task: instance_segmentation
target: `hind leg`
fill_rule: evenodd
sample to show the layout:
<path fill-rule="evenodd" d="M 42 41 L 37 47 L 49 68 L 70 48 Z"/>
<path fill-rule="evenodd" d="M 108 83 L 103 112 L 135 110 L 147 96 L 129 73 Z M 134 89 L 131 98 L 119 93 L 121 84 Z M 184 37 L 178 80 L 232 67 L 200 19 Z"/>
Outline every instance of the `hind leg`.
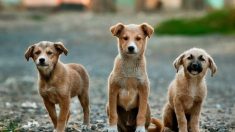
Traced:
<path fill-rule="evenodd" d="M 85 125 L 89 125 L 90 120 L 89 117 L 90 119 L 90 114 L 89 101 L 89 97 L 88 92 L 84 92 L 86 93 L 82 93 L 82 95 L 78 96 L 79 99 L 82 107 L 83 109 L 83 115 L 84 113 L 83 121 L 84 126 Z"/>
<path fill-rule="evenodd" d="M 165 127 L 175 131 L 178 131 L 177 124 L 177 122 L 174 110 L 171 108 L 169 104 L 167 104 L 164 106 L 163 115 L 163 122 Z"/>

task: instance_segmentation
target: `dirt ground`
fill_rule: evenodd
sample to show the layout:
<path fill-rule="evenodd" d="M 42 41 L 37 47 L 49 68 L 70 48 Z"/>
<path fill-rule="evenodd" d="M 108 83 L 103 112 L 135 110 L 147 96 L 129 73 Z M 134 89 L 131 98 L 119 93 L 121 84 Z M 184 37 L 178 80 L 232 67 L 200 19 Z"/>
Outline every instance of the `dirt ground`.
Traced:
<path fill-rule="evenodd" d="M 74 62 L 82 64 L 88 69 L 90 75 L 91 127 L 88 131 L 106 131 L 107 122 L 106 124 L 107 117 L 105 111 L 105 105 L 107 101 L 107 94 L 106 90 L 107 78 L 112 68 L 114 58 L 117 54 L 117 47 L 116 40 L 109 31 L 109 27 L 117 22 L 130 23 L 138 23 L 147 22 L 154 26 L 167 18 L 196 15 L 195 13 L 173 14 L 152 14 L 148 15 L 144 14 L 99 14 L 71 12 L 54 13 L 46 14 L 42 13 L 34 14 L 26 12 L 22 13 L 7 13 L 0 13 L 0 111 L 0 131 L 4 130 L 9 131 L 15 129 L 19 131 L 53 131 L 53 126 L 49 119 L 40 97 L 37 91 L 37 71 L 31 59 L 28 63 L 24 57 L 24 52 L 29 45 L 43 40 L 54 41 L 62 41 L 66 46 L 69 51 L 68 56 L 61 55 L 62 62 Z M 192 47 L 204 48 L 212 55 L 218 67 L 218 72 L 212 79 L 208 74 L 207 78 L 208 90 L 208 95 L 204 104 L 201 117 L 200 126 L 202 131 L 217 132 L 230 132 L 235 131 L 235 68 L 235 36 L 222 36 L 218 34 L 213 35 L 192 37 L 180 36 L 161 36 L 155 35 L 149 41 L 146 54 L 148 66 L 148 73 L 151 84 L 151 93 L 149 98 L 153 117 L 161 118 L 161 111 L 166 100 L 167 86 L 174 77 L 176 71 L 172 65 L 173 60 L 183 51 Z M 66 131 L 81 131 L 82 115 L 81 107 L 77 98 L 73 99 L 71 108 L 72 114 Z"/>

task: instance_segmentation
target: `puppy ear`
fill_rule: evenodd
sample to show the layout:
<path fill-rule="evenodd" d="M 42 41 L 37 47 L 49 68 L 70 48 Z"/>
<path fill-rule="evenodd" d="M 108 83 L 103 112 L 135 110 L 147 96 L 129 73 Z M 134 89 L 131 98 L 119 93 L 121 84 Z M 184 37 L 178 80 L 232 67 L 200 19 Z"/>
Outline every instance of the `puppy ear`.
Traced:
<path fill-rule="evenodd" d="M 140 26 L 146 36 L 148 36 L 149 39 L 152 34 L 153 34 L 154 30 L 152 26 L 146 23 L 142 23 Z"/>
<path fill-rule="evenodd" d="M 173 64 L 175 68 L 177 71 L 178 72 L 180 65 L 184 64 L 183 63 L 183 59 L 185 55 L 185 53 L 183 53 L 177 57 L 174 61 Z"/>
<path fill-rule="evenodd" d="M 216 72 L 217 71 L 217 67 L 212 57 L 208 55 L 209 61 L 209 67 L 211 71 L 211 77 L 213 77 L 213 76 Z"/>
<path fill-rule="evenodd" d="M 117 24 L 110 27 L 110 30 L 113 35 L 114 36 L 119 37 L 124 28 L 124 25 L 121 23 L 117 23 Z"/>
<path fill-rule="evenodd" d="M 60 54 L 63 53 L 66 55 L 68 54 L 68 51 L 65 47 L 62 42 L 55 42 L 54 45 L 56 49 Z"/>
<path fill-rule="evenodd" d="M 33 52 L 35 45 L 30 45 L 32 46 L 29 46 L 27 50 L 25 52 L 25 57 L 28 62 L 29 60 L 30 59 L 28 58 L 33 57 Z"/>

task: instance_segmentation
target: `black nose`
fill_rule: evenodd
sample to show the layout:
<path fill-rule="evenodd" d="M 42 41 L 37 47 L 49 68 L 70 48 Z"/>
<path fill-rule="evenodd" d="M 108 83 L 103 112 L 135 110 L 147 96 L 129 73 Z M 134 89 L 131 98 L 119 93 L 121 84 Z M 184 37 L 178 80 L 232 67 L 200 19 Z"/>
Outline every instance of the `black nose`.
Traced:
<path fill-rule="evenodd" d="M 199 64 L 195 63 L 194 63 L 191 65 L 193 69 L 197 69 L 199 66 Z"/>
<path fill-rule="evenodd" d="M 45 59 L 44 58 L 40 58 L 39 61 L 40 63 L 44 63 L 45 61 Z"/>
<path fill-rule="evenodd" d="M 129 52 L 133 52 L 134 50 L 134 46 L 129 46 L 128 49 Z"/>

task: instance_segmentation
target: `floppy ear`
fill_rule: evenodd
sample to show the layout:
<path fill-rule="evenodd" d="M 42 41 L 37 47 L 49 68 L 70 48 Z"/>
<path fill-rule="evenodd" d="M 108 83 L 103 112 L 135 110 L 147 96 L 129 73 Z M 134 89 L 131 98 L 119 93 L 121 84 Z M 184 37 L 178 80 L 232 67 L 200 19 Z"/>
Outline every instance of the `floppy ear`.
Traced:
<path fill-rule="evenodd" d="M 146 23 L 142 23 L 140 26 L 146 36 L 148 36 L 149 39 L 152 34 L 153 34 L 154 30 L 152 26 Z"/>
<path fill-rule="evenodd" d="M 35 45 L 30 45 L 32 46 L 29 46 L 27 50 L 25 52 L 25 57 L 28 62 L 29 60 L 30 59 L 28 58 L 33 57 L 33 52 Z"/>
<path fill-rule="evenodd" d="M 180 54 L 174 61 L 173 64 L 175 68 L 177 71 L 178 72 L 180 65 L 184 64 L 183 63 L 183 59 L 185 55 L 185 53 Z"/>
<path fill-rule="evenodd" d="M 63 53 L 66 55 L 68 54 L 68 51 L 65 47 L 62 42 L 55 42 L 54 45 L 56 49 L 60 54 Z"/>
<path fill-rule="evenodd" d="M 212 57 L 208 55 L 209 61 L 209 67 L 211 71 L 211 77 L 213 77 L 213 76 L 216 72 L 217 71 L 217 67 Z"/>
<path fill-rule="evenodd" d="M 114 36 L 119 37 L 121 33 L 124 28 L 124 25 L 121 23 L 117 23 L 117 24 L 110 27 L 110 30 L 113 35 Z"/>

